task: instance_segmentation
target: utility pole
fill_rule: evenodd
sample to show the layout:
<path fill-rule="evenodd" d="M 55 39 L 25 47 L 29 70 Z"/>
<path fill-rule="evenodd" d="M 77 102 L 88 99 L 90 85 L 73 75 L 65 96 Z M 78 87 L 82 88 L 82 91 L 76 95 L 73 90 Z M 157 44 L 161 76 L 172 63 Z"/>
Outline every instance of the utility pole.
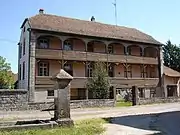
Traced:
<path fill-rule="evenodd" d="M 117 4 L 116 0 L 115 0 L 113 4 L 115 8 L 115 22 L 117 26 Z"/>

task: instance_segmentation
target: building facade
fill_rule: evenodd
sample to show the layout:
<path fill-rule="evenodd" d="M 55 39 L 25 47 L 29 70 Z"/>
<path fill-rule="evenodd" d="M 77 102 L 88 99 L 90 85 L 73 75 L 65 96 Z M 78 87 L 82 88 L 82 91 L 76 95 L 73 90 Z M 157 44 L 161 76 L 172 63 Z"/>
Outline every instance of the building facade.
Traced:
<path fill-rule="evenodd" d="M 33 102 L 44 102 L 51 101 L 55 93 L 54 91 L 54 83 L 50 78 L 62 68 L 74 77 L 73 81 L 71 83 L 71 100 L 79 100 L 91 98 L 91 95 L 86 88 L 87 78 L 92 76 L 93 67 L 93 63 L 97 61 L 101 61 L 106 63 L 111 84 L 114 91 L 120 89 L 129 88 L 136 84 L 139 87 L 155 87 L 157 90 L 157 95 L 162 96 L 163 94 L 162 90 L 163 86 L 163 71 L 162 54 L 161 43 L 160 43 L 150 36 L 135 29 L 99 23 L 94 21 L 86 21 L 52 15 L 44 14 L 42 9 L 39 14 L 32 17 L 25 19 L 21 27 L 22 30 L 19 45 L 19 75 L 18 80 L 19 84 L 19 88 L 28 89 L 29 91 L 29 100 Z"/>

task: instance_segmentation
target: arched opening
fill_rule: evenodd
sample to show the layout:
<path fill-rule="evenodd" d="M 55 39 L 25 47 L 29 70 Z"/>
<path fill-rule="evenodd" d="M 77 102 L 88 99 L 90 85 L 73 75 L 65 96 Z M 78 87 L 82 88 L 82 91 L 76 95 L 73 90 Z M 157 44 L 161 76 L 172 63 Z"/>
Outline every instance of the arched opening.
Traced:
<path fill-rule="evenodd" d="M 82 51 L 85 51 L 85 42 L 83 40 L 76 38 L 70 38 L 66 39 L 63 43 L 63 49 L 66 50 Z"/>
<path fill-rule="evenodd" d="M 40 36 L 37 40 L 37 46 L 36 47 L 40 49 L 62 49 L 62 43 L 60 39 L 58 37 L 54 36 L 48 36 L 50 35 L 46 36 Z"/>
<path fill-rule="evenodd" d="M 87 47 L 87 51 L 90 52 L 104 53 L 106 52 L 106 44 L 105 43 L 101 41 L 97 41 L 93 40 L 93 41 L 88 42 Z"/>
<path fill-rule="evenodd" d="M 128 55 L 137 56 L 142 56 L 143 52 L 142 54 L 142 48 L 140 46 L 136 45 L 131 45 L 127 47 L 127 53 Z"/>
<path fill-rule="evenodd" d="M 144 56 L 147 57 L 152 57 L 156 58 L 158 53 L 157 49 L 153 47 L 146 47 L 144 50 Z"/>
<path fill-rule="evenodd" d="M 119 43 L 112 43 L 108 45 L 108 50 L 106 51 L 110 54 L 113 54 L 124 55 L 124 51 L 125 49 L 124 45 L 123 45 Z"/>

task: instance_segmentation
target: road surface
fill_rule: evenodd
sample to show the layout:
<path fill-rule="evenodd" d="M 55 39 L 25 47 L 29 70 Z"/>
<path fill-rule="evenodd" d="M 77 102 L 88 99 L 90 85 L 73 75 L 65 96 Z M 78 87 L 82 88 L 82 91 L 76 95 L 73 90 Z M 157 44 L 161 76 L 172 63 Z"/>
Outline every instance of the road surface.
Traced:
<path fill-rule="evenodd" d="M 163 134 L 174 135 L 180 135 L 180 103 L 172 103 L 170 104 L 158 104 L 154 105 L 138 106 L 131 107 L 113 108 L 102 108 L 72 109 L 71 112 L 71 116 L 73 120 L 92 118 L 103 118 L 114 117 L 112 118 L 112 122 L 111 124 L 107 124 L 103 125 L 107 128 L 107 131 L 103 134 L 108 135 L 144 135 L 157 133 L 161 131 L 162 131 Z M 0 121 L 24 120 L 35 119 L 44 119 L 51 118 L 53 114 L 49 114 L 48 112 L 32 111 L 20 111 L 6 112 L 0 111 Z"/>

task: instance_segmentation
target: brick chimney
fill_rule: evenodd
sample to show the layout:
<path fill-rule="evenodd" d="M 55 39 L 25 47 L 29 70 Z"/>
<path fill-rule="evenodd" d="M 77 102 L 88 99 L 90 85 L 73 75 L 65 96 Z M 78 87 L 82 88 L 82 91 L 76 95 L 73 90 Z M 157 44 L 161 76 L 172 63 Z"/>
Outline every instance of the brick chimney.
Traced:
<path fill-rule="evenodd" d="M 39 14 L 43 14 L 44 13 L 44 9 L 39 9 Z"/>

